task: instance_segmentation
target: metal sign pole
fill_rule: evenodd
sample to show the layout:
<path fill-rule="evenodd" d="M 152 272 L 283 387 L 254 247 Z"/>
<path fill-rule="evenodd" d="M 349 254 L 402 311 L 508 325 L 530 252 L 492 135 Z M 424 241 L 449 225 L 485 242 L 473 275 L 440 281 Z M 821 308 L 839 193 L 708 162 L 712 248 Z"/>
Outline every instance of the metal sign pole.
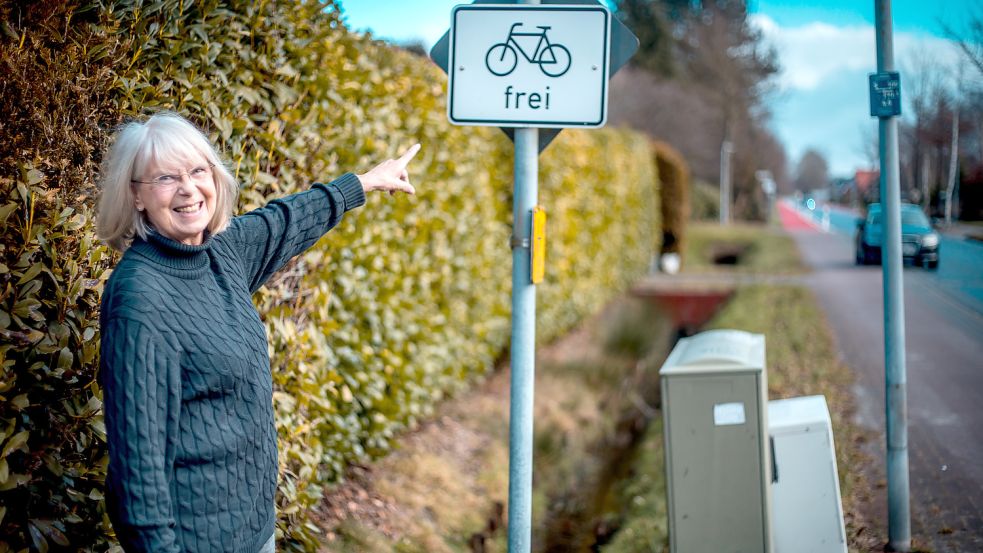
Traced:
<path fill-rule="evenodd" d="M 895 551 L 908 552 L 911 546 L 907 425 L 905 342 L 902 266 L 897 116 L 879 117 L 880 180 L 885 231 L 882 242 L 882 258 L 884 289 L 885 367 L 889 546 Z M 878 73 L 894 71 L 892 24 L 890 0 L 875 0 L 876 45 Z"/>
<path fill-rule="evenodd" d="M 535 128 L 516 128 L 514 136 L 514 185 L 512 250 L 513 254 L 510 419 L 509 497 L 508 516 L 508 553 L 529 553 L 531 548 L 533 445 L 534 426 L 533 421 L 535 362 L 536 289 L 531 278 L 532 212 L 538 201 L 538 172 L 539 130 Z M 523 3 L 538 4 L 539 0 L 524 0 Z"/>
<path fill-rule="evenodd" d="M 533 415 L 535 352 L 536 288 L 531 279 L 531 261 L 530 257 L 532 212 L 538 201 L 538 128 L 521 128 L 515 130 L 513 224 L 512 250 L 513 255 L 512 293 L 511 376 L 508 535 L 509 553 L 529 553 L 531 541 L 531 529 Z"/>
<path fill-rule="evenodd" d="M 514 141 L 513 258 L 511 334 L 511 372 L 508 545 L 509 553 L 528 553 L 531 547 L 535 344 L 536 282 L 542 281 L 545 272 L 546 212 L 538 206 L 538 155 L 563 127 L 598 128 L 606 121 L 608 80 L 638 50 L 639 40 L 597 0 L 474 0 L 474 6 L 456 6 L 451 13 L 451 28 L 431 50 L 431 57 L 449 76 L 448 118 L 452 124 L 498 126 Z M 513 31 L 524 24 L 527 29 L 539 28 L 548 52 L 527 53 L 521 44 L 514 42 Z M 525 61 L 540 68 L 530 71 L 525 62 L 517 75 L 505 81 L 499 79 L 513 72 L 520 53 Z M 554 4 L 550 7 L 510 9 L 501 5 L 510 4 Z M 553 27 L 553 19 L 562 13 L 562 23 Z M 566 60 L 562 71 L 553 66 Z M 550 31 L 553 40 L 546 41 L 546 31 Z M 517 36 L 538 36 L 524 31 Z"/>

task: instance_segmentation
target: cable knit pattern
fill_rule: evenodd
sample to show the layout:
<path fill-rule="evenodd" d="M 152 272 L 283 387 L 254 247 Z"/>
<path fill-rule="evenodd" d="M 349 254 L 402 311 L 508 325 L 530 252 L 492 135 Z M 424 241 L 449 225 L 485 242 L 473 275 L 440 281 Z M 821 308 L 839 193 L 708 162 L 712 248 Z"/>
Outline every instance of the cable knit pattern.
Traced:
<path fill-rule="evenodd" d="M 104 391 L 104 411 L 110 455 L 106 485 L 108 511 L 119 540 L 125 551 L 256 553 L 274 532 L 274 500 L 277 472 L 276 436 L 272 405 L 272 384 L 266 332 L 250 296 L 291 258 L 307 249 L 340 221 L 344 213 L 366 202 L 359 180 L 350 173 L 327 185 L 316 183 L 310 190 L 270 202 L 264 207 L 233 219 L 227 230 L 205 240 L 201 246 L 184 245 L 157 234 L 133 242 L 108 280 L 102 300 L 100 381 Z"/>

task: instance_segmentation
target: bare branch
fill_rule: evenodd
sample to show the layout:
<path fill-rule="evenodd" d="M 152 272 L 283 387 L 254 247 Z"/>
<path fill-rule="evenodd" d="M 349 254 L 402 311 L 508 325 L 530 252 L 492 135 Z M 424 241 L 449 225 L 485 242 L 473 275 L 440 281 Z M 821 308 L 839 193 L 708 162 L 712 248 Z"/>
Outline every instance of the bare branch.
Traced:
<path fill-rule="evenodd" d="M 947 37 L 955 43 L 970 63 L 983 75 L 983 11 L 978 8 L 969 14 L 966 25 L 968 29 L 964 35 L 940 19 L 938 23 Z"/>

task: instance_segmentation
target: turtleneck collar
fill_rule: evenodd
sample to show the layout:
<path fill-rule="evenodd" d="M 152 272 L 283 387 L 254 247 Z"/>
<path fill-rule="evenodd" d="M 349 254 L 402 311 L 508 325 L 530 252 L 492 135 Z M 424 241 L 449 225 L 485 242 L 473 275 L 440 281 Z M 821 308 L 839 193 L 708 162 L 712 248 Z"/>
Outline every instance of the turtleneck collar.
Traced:
<path fill-rule="evenodd" d="M 145 241 L 139 237 L 135 237 L 130 247 L 134 252 L 146 258 L 163 267 L 179 271 L 183 273 L 188 271 L 195 273 L 206 268 L 209 262 L 207 253 L 211 246 L 212 236 L 206 231 L 201 245 L 189 245 L 176 241 L 161 234 L 154 229 L 150 229 Z"/>

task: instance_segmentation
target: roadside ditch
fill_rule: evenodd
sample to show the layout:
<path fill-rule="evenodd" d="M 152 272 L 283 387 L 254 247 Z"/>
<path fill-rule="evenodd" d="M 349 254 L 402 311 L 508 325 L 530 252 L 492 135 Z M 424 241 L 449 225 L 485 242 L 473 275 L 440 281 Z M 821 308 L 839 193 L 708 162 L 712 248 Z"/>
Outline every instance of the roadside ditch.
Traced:
<path fill-rule="evenodd" d="M 538 349 L 536 381 L 533 512 L 534 551 L 594 551 L 615 534 L 620 518 L 616 486 L 626 478 L 641 437 L 658 410 L 657 372 L 675 336 L 667 319 L 651 302 L 625 296 L 616 300 L 577 329 L 553 343 Z M 495 372 L 471 392 L 443 403 L 433 418 L 405 436 L 396 451 L 375 463 L 352 467 L 345 482 L 328 490 L 316 519 L 325 536 L 321 551 L 344 552 L 503 552 L 507 550 L 508 450 L 508 367 Z"/>
<path fill-rule="evenodd" d="M 666 513 L 658 371 L 678 336 L 678 322 L 651 300 L 625 295 L 570 333 L 537 351 L 533 510 L 533 552 L 662 553 L 667 543 Z M 505 552 L 508 488 L 508 369 L 502 367 L 464 396 L 445 401 L 431 419 L 403 437 L 396 452 L 372 464 L 353 467 L 344 483 L 328 489 L 316 519 L 325 536 L 321 551 L 427 553 Z M 870 496 L 871 483 L 864 481 L 862 468 L 869 461 L 860 450 L 869 438 L 852 424 L 851 372 L 839 362 L 825 321 L 809 290 L 799 286 L 743 280 L 705 328 L 734 328 L 766 334 L 770 399 L 817 394 L 826 395 L 832 414 L 850 551 L 875 551 L 878 544 L 858 506 Z M 801 273 L 795 248 L 769 228 L 743 228 L 727 234 L 728 241 L 739 235 L 742 255 L 727 269 L 713 263 L 713 252 L 720 252 L 719 227 L 693 228 L 694 264 L 697 273 L 729 271 L 745 274 Z"/>

